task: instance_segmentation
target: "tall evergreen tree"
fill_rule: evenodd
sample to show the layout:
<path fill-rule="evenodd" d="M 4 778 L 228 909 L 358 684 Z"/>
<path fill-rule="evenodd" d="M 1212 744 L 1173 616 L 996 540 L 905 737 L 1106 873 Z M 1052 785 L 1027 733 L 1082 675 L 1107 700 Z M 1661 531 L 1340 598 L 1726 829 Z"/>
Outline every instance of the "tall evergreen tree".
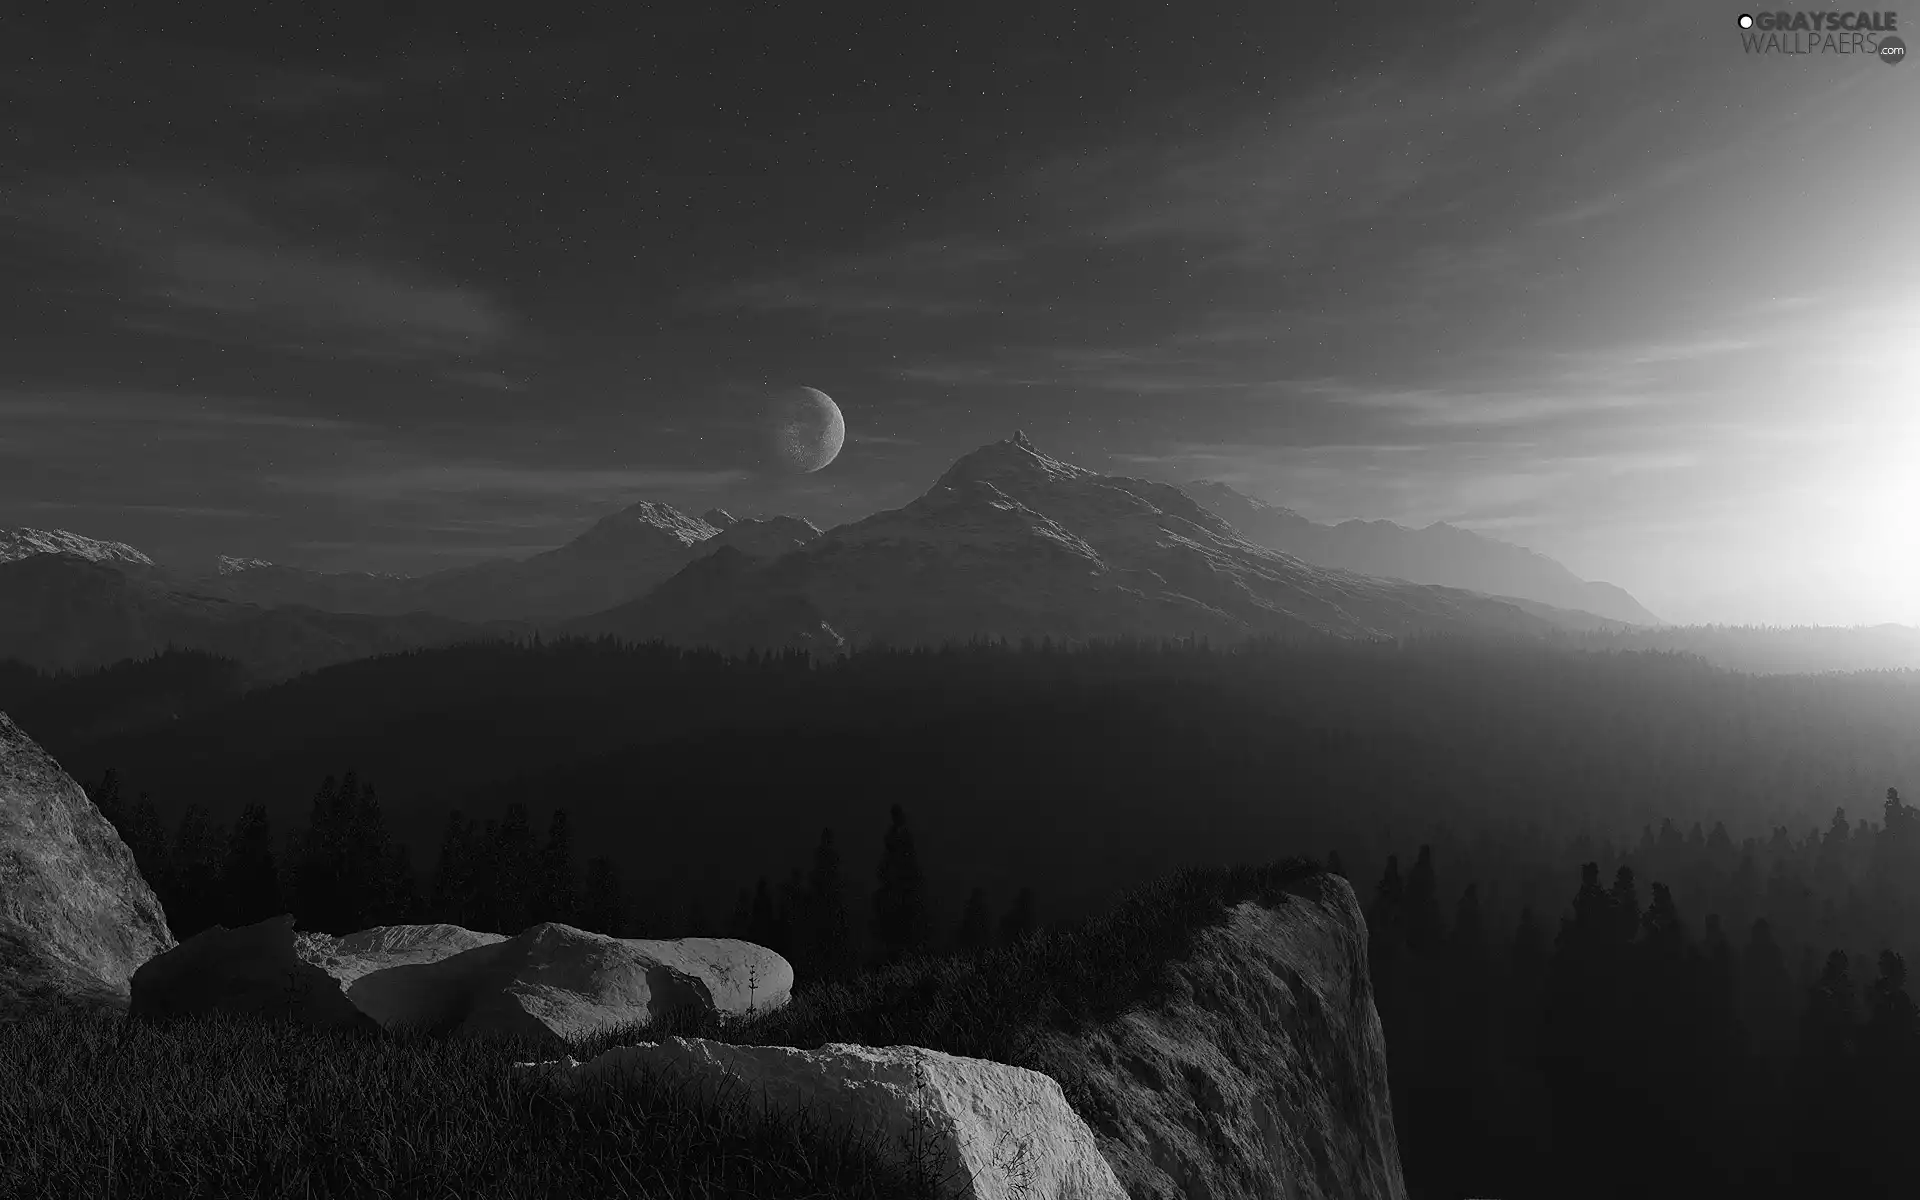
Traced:
<path fill-rule="evenodd" d="M 306 827 L 295 836 L 291 853 L 292 901 L 298 928 L 333 933 L 348 933 L 364 927 L 355 925 L 344 895 L 345 813 L 339 780 L 327 774 L 311 802 Z"/>
<path fill-rule="evenodd" d="M 434 920 L 464 926 L 470 925 L 473 887 L 477 868 L 477 850 L 472 822 L 456 807 L 449 811 L 429 889 L 428 905 Z"/>
<path fill-rule="evenodd" d="M 250 925 L 285 912 L 269 816 L 264 804 L 252 803 L 244 808 L 229 834 L 221 874 L 222 912 L 221 922 L 235 928 Z"/>
<path fill-rule="evenodd" d="M 1402 905 L 1405 936 L 1409 948 L 1419 955 L 1438 944 L 1443 933 L 1437 891 L 1437 883 L 1430 845 L 1421 845 L 1418 851 L 1416 861 L 1406 880 Z"/>
<path fill-rule="evenodd" d="M 500 821 L 493 827 L 487 850 L 489 882 L 493 892 L 495 930 L 509 936 L 517 934 L 532 925 L 531 914 L 539 871 L 538 843 L 533 832 L 527 804 L 517 801 L 508 804 Z"/>
<path fill-rule="evenodd" d="M 132 809 L 123 838 L 134 856 L 136 865 L 143 878 L 158 896 L 172 890 L 172 876 L 169 837 L 150 794 L 143 791 Z"/>
<path fill-rule="evenodd" d="M 549 921 L 571 923 L 577 903 L 577 892 L 572 847 L 572 833 L 568 811 L 564 808 L 556 808 L 550 818 L 545 844 L 540 851 L 539 881 L 532 913 L 533 923 Z"/>
<path fill-rule="evenodd" d="M 1002 917 L 999 928 L 1000 939 L 1003 943 L 1010 944 L 1020 941 L 1037 931 L 1037 897 L 1033 887 L 1021 887 L 1017 892 L 1007 913 Z"/>
<path fill-rule="evenodd" d="M 823 828 L 806 881 L 807 904 L 800 949 L 802 957 L 814 974 L 825 977 L 838 977 L 849 972 L 855 964 L 848 907 L 840 857 L 831 828 Z"/>
<path fill-rule="evenodd" d="M 993 936 L 993 925 L 985 888 L 975 887 L 970 892 L 955 932 L 954 942 L 956 949 L 963 953 L 971 953 L 983 950 L 992 944 Z"/>
<path fill-rule="evenodd" d="M 778 951 L 781 937 L 772 891 L 766 876 L 761 876 L 757 881 L 752 898 L 749 923 L 746 939 L 754 943 Z"/>
<path fill-rule="evenodd" d="M 1404 911 L 1405 889 L 1396 855 L 1388 855 L 1382 877 L 1376 886 L 1373 902 L 1366 913 L 1370 950 L 1377 964 L 1405 943 L 1405 920 Z"/>
<path fill-rule="evenodd" d="M 108 767 L 100 780 L 84 789 L 95 806 L 114 828 L 124 842 L 130 814 L 126 809 L 121 794 L 121 785 L 118 770 Z"/>
<path fill-rule="evenodd" d="M 183 810 L 170 851 L 172 874 L 169 899 L 165 901 L 170 926 L 177 937 L 186 937 L 211 927 L 220 917 L 220 871 L 225 832 L 216 826 L 206 808 L 195 801 Z"/>
<path fill-rule="evenodd" d="M 891 961 L 923 948 L 929 939 L 929 918 L 925 883 L 903 807 L 895 803 L 890 809 L 890 826 L 886 833 L 877 873 L 877 887 L 873 897 L 872 929 L 876 952 L 881 961 Z"/>
<path fill-rule="evenodd" d="M 580 927 L 591 931 L 618 937 L 628 936 L 627 902 L 618 866 L 606 856 L 597 856 L 587 861 L 581 899 Z"/>

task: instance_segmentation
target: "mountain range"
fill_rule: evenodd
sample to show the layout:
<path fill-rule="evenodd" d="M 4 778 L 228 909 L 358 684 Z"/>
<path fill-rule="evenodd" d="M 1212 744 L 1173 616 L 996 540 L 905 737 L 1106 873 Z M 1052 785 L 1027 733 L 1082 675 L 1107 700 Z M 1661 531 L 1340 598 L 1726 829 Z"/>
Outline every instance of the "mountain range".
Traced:
<path fill-rule="evenodd" d="M 1565 627 L 1538 612 L 1463 590 L 1418 585 L 1321 567 L 1246 540 L 1226 521 L 1174 485 L 1098 473 L 1051 458 L 1018 433 L 958 459 L 925 495 L 902 507 L 839 526 L 778 559 L 755 561 L 722 551 L 704 557 L 644 596 L 566 626 L 570 632 L 719 645 L 818 645 L 824 642 L 918 644 L 992 637 L 1070 640 L 1204 636 L 1220 639 L 1315 633 L 1367 637 L 1442 631 L 1530 635 Z"/>
<path fill-rule="evenodd" d="M 1620 590 L 1579 580 L 1550 558 L 1443 525 L 1416 531 L 1376 522 L 1324 527 L 1211 482 L 1185 486 L 1102 474 L 1050 457 L 1021 433 L 963 456 L 914 502 L 824 531 L 795 516 L 743 520 L 717 508 L 698 516 L 647 500 L 602 518 L 568 543 L 524 559 L 502 559 L 416 576 L 324 572 L 228 556 L 203 573 L 167 569 L 133 547 L 56 531 L 20 530 L 0 535 L 0 655 L 59 669 L 96 664 L 175 646 L 216 651 L 276 676 L 383 650 L 536 630 L 738 648 L 787 646 L 829 651 L 866 643 L 925 644 L 990 637 L 1068 640 L 1314 634 L 1369 638 L 1435 632 L 1531 636 L 1557 631 L 1615 630 L 1654 619 Z M 1467 565 L 1448 564 L 1450 547 Z"/>
<path fill-rule="evenodd" d="M 1252 541 L 1319 564 L 1376 576 L 1467 589 L 1493 595 L 1520 598 L 1637 625 L 1659 625 L 1663 622 L 1623 589 L 1608 583 L 1582 580 L 1556 560 L 1531 550 L 1441 522 L 1415 529 L 1382 520 L 1352 520 L 1332 525 L 1316 523 L 1293 511 L 1250 497 L 1219 481 L 1197 481 L 1182 488 Z"/>

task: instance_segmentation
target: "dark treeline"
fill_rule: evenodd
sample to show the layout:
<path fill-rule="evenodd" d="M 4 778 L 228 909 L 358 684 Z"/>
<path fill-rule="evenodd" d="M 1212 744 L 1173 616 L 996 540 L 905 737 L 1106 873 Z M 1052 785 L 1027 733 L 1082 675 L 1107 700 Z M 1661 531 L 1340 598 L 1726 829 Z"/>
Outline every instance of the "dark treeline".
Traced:
<path fill-rule="evenodd" d="M 1402 1158 L 1415 1196 L 1817 1195 L 1906 1196 L 1920 1188 L 1912 1131 L 1920 1119 L 1920 1029 L 1906 975 L 1920 938 L 1920 813 L 1889 790 L 1877 822 L 1835 813 L 1828 827 L 1745 838 L 1664 822 L 1622 847 L 1580 838 L 1541 861 L 1539 845 L 1487 835 L 1447 839 L 1459 858 L 1429 843 L 1354 882 L 1368 908 L 1372 972 L 1388 1048 Z"/>
<path fill-rule="evenodd" d="M 1409 830 L 1442 820 L 1530 822 L 1559 844 L 1581 830 L 1621 838 L 1662 817 L 1750 828 L 1824 821 L 1835 805 L 1920 776 L 1920 675 L 1742 677 L 1672 654 L 1610 654 L 1436 640 L 1395 644 L 1279 645 L 1238 648 L 1107 646 L 1072 651 L 992 647 L 865 652 L 824 664 L 794 654 L 733 659 L 668 649 L 578 642 L 457 647 L 345 664 L 135 731 L 88 738 L 57 722 L 20 721 L 72 770 L 90 778 L 116 767 L 131 795 L 148 791 L 170 826 L 194 803 L 227 824 L 256 802 L 284 829 L 301 822 L 316 780 L 349 764 L 379 784 L 390 835 L 424 863 L 439 851 L 448 809 L 496 816 L 520 802 L 537 829 L 564 806 L 578 838 L 618 864 L 647 903 L 729 911 L 737 877 L 784 879 L 796 844 L 810 845 L 820 829 L 883 829 L 891 805 L 906 802 L 940 856 L 926 865 L 939 924 L 956 922 L 972 886 L 986 886 L 996 905 L 1028 883 L 1055 916 L 1084 916 L 1125 888 L 1176 867 L 1237 862 L 1255 848 L 1358 843 L 1383 826 Z M 849 869 L 867 876 L 877 863 L 877 838 L 842 843 Z"/>
<path fill-rule="evenodd" d="M 554 920 L 618 937 L 733 936 L 781 951 L 805 979 L 833 978 L 923 952 L 979 948 L 1019 938 L 1039 927 L 1034 889 L 1020 888 L 996 922 L 982 887 L 973 889 L 957 926 L 936 930 L 918 851 L 903 807 L 891 809 L 873 882 L 865 891 L 843 868 L 833 828 L 822 829 L 818 843 L 777 887 L 766 877 L 741 890 L 725 922 L 715 921 L 697 903 L 649 907 L 607 856 L 577 860 L 570 813 L 555 808 L 541 833 L 523 803 L 510 803 L 499 816 L 477 819 L 452 809 L 430 871 L 422 878 L 407 847 L 391 839 L 374 787 L 352 771 L 321 781 L 304 824 L 277 836 L 265 806 L 249 805 L 231 825 L 217 823 L 201 805 L 189 805 L 170 831 L 149 795 L 128 803 L 112 769 L 85 790 L 124 838 L 180 940 L 217 925 L 232 928 L 291 912 L 297 929 L 341 934 L 388 924 L 446 922 L 477 930 L 513 933 Z"/>
<path fill-rule="evenodd" d="M 1675 626 L 1555 635 L 1567 643 L 1584 649 L 1603 651 L 1659 651 L 1697 655 L 1717 665 L 1746 672 L 1775 673 L 1920 669 L 1920 628 L 1892 624 L 1873 626 Z"/>

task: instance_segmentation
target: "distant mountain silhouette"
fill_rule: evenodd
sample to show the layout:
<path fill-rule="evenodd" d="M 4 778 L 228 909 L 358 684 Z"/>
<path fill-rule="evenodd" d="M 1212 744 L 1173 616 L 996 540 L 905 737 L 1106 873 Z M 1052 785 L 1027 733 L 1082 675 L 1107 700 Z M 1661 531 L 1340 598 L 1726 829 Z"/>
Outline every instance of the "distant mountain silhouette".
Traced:
<path fill-rule="evenodd" d="M 64 553 L 39 553 L 0 564 L 0 655 L 48 670 L 84 669 L 152 655 L 170 648 L 201 650 L 236 660 L 255 678 L 281 678 L 326 665 L 389 652 L 521 630 L 511 625 L 492 630 L 423 613 L 396 617 L 335 613 L 295 607 L 265 608 L 183 590 L 133 564 L 94 560 Z"/>
<path fill-rule="evenodd" d="M 1333 525 L 1318 524 L 1291 510 L 1262 502 L 1218 481 L 1197 481 L 1182 488 L 1255 543 L 1323 565 L 1381 577 L 1466 589 L 1489 595 L 1520 598 L 1637 625 L 1655 625 L 1663 623 L 1623 589 L 1609 583 L 1583 581 L 1558 562 L 1537 552 L 1440 522 L 1417 530 L 1382 520 L 1352 520 Z"/>
<path fill-rule="evenodd" d="M 194 580 L 198 591 L 267 606 L 301 605 L 333 611 L 384 614 L 427 612 L 466 621 L 562 619 L 601 611 L 643 594 L 703 555 L 728 545 L 756 558 L 777 555 L 819 536 L 819 530 L 799 517 L 740 519 L 715 508 L 705 517 L 692 517 L 668 504 L 644 500 L 603 518 L 563 546 L 522 559 L 499 559 L 414 577 L 360 573 L 322 573 L 253 560 L 222 558 L 218 574 Z"/>
<path fill-rule="evenodd" d="M 1020 433 L 959 458 L 926 494 L 905 506 L 836 527 L 777 559 L 756 564 L 745 556 L 713 555 L 638 600 L 566 625 L 573 632 L 695 643 L 712 636 L 764 645 L 818 646 L 825 628 L 852 643 L 920 644 L 980 637 L 1082 639 L 1202 635 L 1222 639 L 1319 631 L 1351 636 L 1389 636 L 1441 631 L 1529 635 L 1594 625 L 1585 614 L 1571 624 L 1465 591 L 1386 580 L 1316 566 L 1247 541 L 1228 522 L 1173 485 L 1100 474 L 1047 456 Z"/>

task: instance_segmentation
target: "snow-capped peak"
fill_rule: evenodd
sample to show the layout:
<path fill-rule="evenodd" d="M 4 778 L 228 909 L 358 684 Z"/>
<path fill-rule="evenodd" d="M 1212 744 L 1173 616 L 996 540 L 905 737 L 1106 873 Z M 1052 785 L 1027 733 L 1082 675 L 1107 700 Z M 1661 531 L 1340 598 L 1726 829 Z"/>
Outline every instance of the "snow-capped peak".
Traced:
<path fill-rule="evenodd" d="M 123 562 L 153 567 L 153 561 L 143 552 L 127 544 L 90 538 L 62 530 L 44 530 L 22 527 L 13 529 L 0 529 L 0 562 L 12 561 L 38 554 L 67 554 L 98 562 Z"/>

